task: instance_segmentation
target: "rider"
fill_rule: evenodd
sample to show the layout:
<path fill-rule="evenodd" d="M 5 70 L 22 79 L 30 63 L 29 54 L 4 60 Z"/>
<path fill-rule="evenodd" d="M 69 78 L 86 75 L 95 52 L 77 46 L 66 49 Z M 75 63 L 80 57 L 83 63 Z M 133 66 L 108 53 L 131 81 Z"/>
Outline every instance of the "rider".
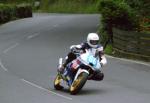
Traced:
<path fill-rule="evenodd" d="M 89 49 L 93 48 L 97 50 L 98 50 L 100 60 L 101 66 L 105 65 L 107 62 L 106 58 L 105 58 L 103 50 L 103 45 L 102 47 L 99 43 L 98 45 L 99 39 L 99 37 L 97 33 L 89 33 L 87 37 L 87 41 L 83 43 L 82 43 L 79 45 L 73 45 L 69 48 L 72 50 L 80 50 L 84 52 Z M 76 59 L 76 55 L 71 51 L 67 56 L 64 64 L 60 66 L 58 70 L 62 73 L 63 73 L 64 69 L 68 63 L 69 63 L 75 59 Z M 104 74 L 100 71 L 98 71 L 93 78 L 90 79 L 97 80 L 102 80 L 104 76 Z"/>

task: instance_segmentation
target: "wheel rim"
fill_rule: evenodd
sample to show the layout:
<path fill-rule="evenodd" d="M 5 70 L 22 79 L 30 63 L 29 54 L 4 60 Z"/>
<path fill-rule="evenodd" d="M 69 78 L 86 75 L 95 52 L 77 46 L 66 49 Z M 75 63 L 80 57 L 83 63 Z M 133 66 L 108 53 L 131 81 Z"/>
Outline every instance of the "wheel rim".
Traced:
<path fill-rule="evenodd" d="M 82 79 L 82 76 L 79 76 L 77 80 L 74 81 L 70 88 L 70 91 L 74 91 L 75 90 Z"/>
<path fill-rule="evenodd" d="M 60 76 L 57 76 L 54 83 L 55 85 L 59 85 L 61 81 L 61 80 Z"/>

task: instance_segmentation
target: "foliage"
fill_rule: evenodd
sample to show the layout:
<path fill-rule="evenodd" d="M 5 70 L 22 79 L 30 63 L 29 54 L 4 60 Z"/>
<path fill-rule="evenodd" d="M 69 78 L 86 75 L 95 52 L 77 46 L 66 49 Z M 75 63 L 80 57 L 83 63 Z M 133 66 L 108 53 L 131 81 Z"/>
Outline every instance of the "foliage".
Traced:
<path fill-rule="evenodd" d="M 32 11 L 31 6 L 25 4 L 23 5 L 16 5 L 4 4 L 0 4 L 0 23 L 4 23 L 9 21 L 13 19 L 27 17 L 31 17 L 32 15 Z"/>
<path fill-rule="evenodd" d="M 32 9 L 36 11 L 37 10 L 40 12 L 52 12 L 67 13 L 97 13 L 97 10 L 96 5 L 97 1 L 98 1 L 100 0 L 3 0 L 0 2 L 7 3 L 13 3 L 17 4 L 22 3 L 29 3 L 33 5 L 32 7 L 34 8 Z M 39 1 L 40 3 L 41 4 L 37 7 L 34 7 L 34 5 L 36 1 Z"/>
<path fill-rule="evenodd" d="M 97 0 L 87 0 L 89 1 L 83 0 L 43 0 L 45 1 L 41 1 L 41 7 L 40 9 L 43 13 L 43 11 L 46 12 L 52 12 L 67 13 L 95 13 L 97 12 L 96 3 Z"/>
<path fill-rule="evenodd" d="M 99 26 L 98 33 L 100 37 L 100 43 L 104 46 L 106 41 L 109 39 L 107 38 L 109 38 L 107 33 L 104 27 L 104 24 L 102 24 Z"/>
<path fill-rule="evenodd" d="M 18 18 L 21 18 L 32 17 L 32 8 L 30 4 L 19 4 L 21 5 L 17 5 L 16 12 Z"/>
<path fill-rule="evenodd" d="M 125 2 L 121 2 L 117 0 L 100 0 L 100 2 L 98 4 L 98 9 L 102 15 L 103 19 L 102 18 L 102 22 L 106 23 L 106 26 L 108 23 L 108 26 L 112 24 L 112 26 L 113 26 L 123 29 L 132 30 L 137 28 L 138 24 L 138 20 L 135 13 Z"/>
<path fill-rule="evenodd" d="M 16 16 L 15 15 L 16 6 L 12 5 L 8 5 L 0 4 L 0 22 L 3 23 L 8 21 L 12 19 L 12 17 Z"/>
<path fill-rule="evenodd" d="M 108 44 L 105 49 L 104 52 L 107 54 L 112 55 L 113 51 L 113 47 L 112 44 Z"/>
<path fill-rule="evenodd" d="M 148 0 L 125 0 L 138 14 L 139 15 L 143 17 L 144 16 L 145 17 L 149 17 L 150 15 L 150 1 Z"/>
<path fill-rule="evenodd" d="M 32 3 L 36 0 L 1 0 L 0 2 L 3 3 L 9 3 L 14 4 L 27 3 Z"/>

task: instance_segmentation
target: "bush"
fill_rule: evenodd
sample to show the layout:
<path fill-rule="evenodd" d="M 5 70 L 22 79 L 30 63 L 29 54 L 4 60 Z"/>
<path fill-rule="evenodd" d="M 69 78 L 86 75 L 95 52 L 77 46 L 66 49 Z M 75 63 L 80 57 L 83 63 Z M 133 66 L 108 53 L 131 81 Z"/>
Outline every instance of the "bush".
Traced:
<path fill-rule="evenodd" d="M 132 30 L 137 28 L 138 26 L 138 18 L 137 18 L 135 13 L 134 12 L 130 7 L 129 5 L 124 2 L 121 1 L 121 2 L 117 0 L 100 0 L 98 4 L 98 9 L 100 13 L 101 13 L 103 18 L 102 17 L 102 22 L 106 23 L 107 26 L 113 26 L 123 29 L 128 30 Z"/>
<path fill-rule="evenodd" d="M 46 12 L 57 13 L 55 12 L 60 13 L 99 13 L 97 12 L 96 3 L 99 0 L 41 0 L 40 4 L 41 3 L 39 10 L 41 12 Z"/>
<path fill-rule="evenodd" d="M 18 5 L 16 11 L 16 15 L 19 19 L 20 18 L 32 17 L 32 9 L 31 5 L 27 4 L 20 4 L 22 5 Z"/>
<path fill-rule="evenodd" d="M 136 11 L 137 11 L 138 14 L 143 17 L 149 17 L 150 15 L 150 4 L 149 0 L 124 0 Z"/>
<path fill-rule="evenodd" d="M 37 0 L 0 0 L 1 3 L 5 3 L 9 4 L 7 3 L 11 4 L 15 4 L 28 3 L 33 3 L 35 1 L 39 1 Z"/>
<path fill-rule="evenodd" d="M 0 23 L 4 23 L 11 20 L 15 15 L 16 6 L 12 5 L 8 5 L 0 4 Z"/>
<path fill-rule="evenodd" d="M 13 19 L 20 18 L 31 17 L 32 15 L 32 9 L 30 5 L 17 5 L 19 6 L 7 4 L 0 4 L 0 23 L 4 23 L 9 21 Z"/>

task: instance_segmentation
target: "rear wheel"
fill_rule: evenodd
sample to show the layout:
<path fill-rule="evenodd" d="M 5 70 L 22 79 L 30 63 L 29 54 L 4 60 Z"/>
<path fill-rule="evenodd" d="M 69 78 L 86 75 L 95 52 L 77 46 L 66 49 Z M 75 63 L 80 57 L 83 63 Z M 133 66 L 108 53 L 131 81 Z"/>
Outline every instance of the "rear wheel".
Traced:
<path fill-rule="evenodd" d="M 70 88 L 70 93 L 74 95 L 78 93 L 82 88 L 86 82 L 88 78 L 88 74 L 84 72 L 82 72 L 72 84 Z"/>
<path fill-rule="evenodd" d="M 57 75 L 54 81 L 54 88 L 57 90 L 62 90 L 63 88 L 64 87 L 60 85 L 60 84 L 62 80 L 61 76 L 58 74 Z"/>

